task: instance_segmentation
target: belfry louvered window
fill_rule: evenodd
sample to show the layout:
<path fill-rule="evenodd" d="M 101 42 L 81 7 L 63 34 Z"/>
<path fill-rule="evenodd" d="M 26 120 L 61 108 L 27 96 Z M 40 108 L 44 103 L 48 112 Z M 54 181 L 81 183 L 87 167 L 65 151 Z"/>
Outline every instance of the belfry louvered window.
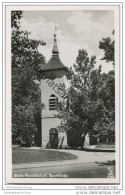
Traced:
<path fill-rule="evenodd" d="M 58 103 L 58 99 L 53 93 L 50 97 L 49 102 L 49 110 L 56 110 L 57 108 Z"/>

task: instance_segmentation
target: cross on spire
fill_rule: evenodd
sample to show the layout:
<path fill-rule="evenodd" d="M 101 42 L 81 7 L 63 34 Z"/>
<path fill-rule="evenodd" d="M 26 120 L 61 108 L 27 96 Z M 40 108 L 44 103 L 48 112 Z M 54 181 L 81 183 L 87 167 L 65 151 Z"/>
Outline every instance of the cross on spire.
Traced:
<path fill-rule="evenodd" d="M 57 30 L 56 22 L 55 23 L 55 35 Z"/>

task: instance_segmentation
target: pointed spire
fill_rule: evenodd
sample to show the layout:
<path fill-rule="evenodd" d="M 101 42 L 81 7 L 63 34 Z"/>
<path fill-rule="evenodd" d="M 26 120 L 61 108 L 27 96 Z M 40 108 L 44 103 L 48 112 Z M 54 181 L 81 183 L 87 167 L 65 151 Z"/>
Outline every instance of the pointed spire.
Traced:
<path fill-rule="evenodd" d="M 56 26 L 56 22 L 55 25 L 55 30 L 54 39 L 54 43 L 52 53 L 54 55 L 58 55 L 59 53 L 57 45 L 56 33 L 57 27 Z"/>

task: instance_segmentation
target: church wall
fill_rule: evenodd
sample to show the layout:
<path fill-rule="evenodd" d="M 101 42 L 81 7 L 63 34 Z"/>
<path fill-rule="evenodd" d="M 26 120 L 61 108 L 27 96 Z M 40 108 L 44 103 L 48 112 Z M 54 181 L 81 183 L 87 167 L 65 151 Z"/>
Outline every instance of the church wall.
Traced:
<path fill-rule="evenodd" d="M 49 130 L 52 128 L 56 128 L 60 123 L 60 119 L 56 118 L 54 115 L 58 114 L 56 110 L 49 110 L 49 100 L 51 95 L 53 94 L 57 97 L 59 101 L 62 101 L 64 99 L 60 97 L 60 94 L 58 94 L 58 90 L 56 85 L 60 83 L 64 83 L 66 79 L 65 75 L 60 78 L 57 78 L 52 81 L 53 80 L 43 79 L 41 81 L 41 101 L 45 106 L 45 107 L 42 111 L 41 118 L 42 128 L 42 136 L 41 140 L 42 144 L 42 148 L 50 147 L 49 140 Z M 62 141 L 63 138 L 63 146 L 66 146 L 67 138 L 65 133 L 59 133 L 58 138 L 59 147 Z"/>
<path fill-rule="evenodd" d="M 51 95 L 53 94 L 57 97 L 59 101 L 62 101 L 63 100 L 62 95 L 64 95 L 59 92 L 58 94 L 58 89 L 57 84 L 62 83 L 66 82 L 65 81 L 65 76 L 61 77 L 63 78 L 57 78 L 52 81 L 52 80 L 47 81 L 49 80 L 47 79 L 41 80 L 41 102 L 45 105 L 45 109 L 42 110 L 42 116 L 45 117 L 51 117 L 54 115 L 52 114 L 57 114 L 57 112 L 53 110 L 50 111 L 49 108 L 49 100 Z"/>

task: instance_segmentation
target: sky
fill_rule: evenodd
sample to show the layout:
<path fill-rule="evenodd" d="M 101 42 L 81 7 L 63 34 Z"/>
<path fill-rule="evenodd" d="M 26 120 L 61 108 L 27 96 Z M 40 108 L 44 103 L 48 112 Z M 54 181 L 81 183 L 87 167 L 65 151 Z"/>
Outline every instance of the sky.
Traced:
<path fill-rule="evenodd" d="M 31 33 L 30 37 L 34 39 L 43 40 L 47 44 L 44 46 L 39 46 L 39 50 L 46 58 L 46 62 L 50 59 L 52 55 L 53 39 L 55 31 L 55 21 L 57 28 L 57 43 L 59 51 L 59 55 L 61 60 L 64 65 L 68 67 L 72 66 L 76 62 L 76 58 L 78 55 L 78 49 L 84 49 L 88 51 L 89 56 L 94 55 L 96 56 L 96 65 L 97 69 L 101 63 L 103 72 L 107 72 L 113 68 L 112 64 L 104 61 L 100 60 L 104 54 L 103 50 L 99 50 L 99 42 L 102 38 L 110 36 L 112 39 L 113 37 L 112 32 L 114 28 L 114 14 L 112 10 L 59 10 L 53 11 L 23 11 L 23 17 L 21 20 L 21 29 L 29 31 Z"/>

